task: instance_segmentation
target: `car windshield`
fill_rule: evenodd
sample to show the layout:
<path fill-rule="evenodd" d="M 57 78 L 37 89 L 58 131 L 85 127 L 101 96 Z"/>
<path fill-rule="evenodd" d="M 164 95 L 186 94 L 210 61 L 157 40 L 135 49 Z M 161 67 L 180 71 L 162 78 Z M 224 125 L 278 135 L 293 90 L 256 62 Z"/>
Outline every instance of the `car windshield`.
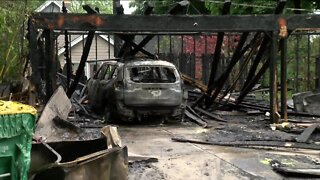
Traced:
<path fill-rule="evenodd" d="M 128 69 L 130 73 L 130 80 L 134 82 L 149 83 L 172 83 L 176 82 L 176 77 L 174 73 L 174 69 L 172 68 L 166 67 L 162 67 L 156 66 L 158 67 L 152 66 L 139 66 L 137 67 L 132 67 L 128 68 Z"/>

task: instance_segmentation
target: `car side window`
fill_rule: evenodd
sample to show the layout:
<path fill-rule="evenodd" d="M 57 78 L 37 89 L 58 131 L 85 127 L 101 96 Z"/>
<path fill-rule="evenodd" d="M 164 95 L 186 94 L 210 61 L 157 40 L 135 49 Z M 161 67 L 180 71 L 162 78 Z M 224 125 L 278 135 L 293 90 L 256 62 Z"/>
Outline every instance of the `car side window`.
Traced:
<path fill-rule="evenodd" d="M 103 66 L 101 66 L 94 75 L 93 78 L 94 79 L 98 79 L 99 74 L 101 73 L 102 69 Z"/>
<path fill-rule="evenodd" d="M 118 71 L 118 67 L 116 66 L 114 66 L 112 75 L 112 79 L 116 78 Z"/>
<path fill-rule="evenodd" d="M 104 80 L 109 80 L 111 76 L 111 72 L 112 66 L 110 65 L 109 64 L 106 68 L 106 70 L 104 76 Z"/>
<path fill-rule="evenodd" d="M 105 64 L 104 66 L 102 66 L 98 74 L 97 79 L 98 79 L 102 80 L 104 77 L 105 72 L 107 67 Z"/>

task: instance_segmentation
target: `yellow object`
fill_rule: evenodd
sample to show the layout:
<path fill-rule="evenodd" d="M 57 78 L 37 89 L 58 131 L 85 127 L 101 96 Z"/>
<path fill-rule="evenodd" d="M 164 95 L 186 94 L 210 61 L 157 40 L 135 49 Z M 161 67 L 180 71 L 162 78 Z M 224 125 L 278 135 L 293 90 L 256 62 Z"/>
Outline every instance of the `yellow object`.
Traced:
<path fill-rule="evenodd" d="M 23 114 L 28 113 L 34 115 L 38 114 L 37 113 L 37 111 L 34 107 L 17 102 L 9 101 L 4 101 L 0 100 L 0 115 L 15 114 Z"/>
<path fill-rule="evenodd" d="M 264 159 L 259 161 L 263 164 L 268 165 L 269 165 L 272 160 L 273 159 L 267 158 Z"/>

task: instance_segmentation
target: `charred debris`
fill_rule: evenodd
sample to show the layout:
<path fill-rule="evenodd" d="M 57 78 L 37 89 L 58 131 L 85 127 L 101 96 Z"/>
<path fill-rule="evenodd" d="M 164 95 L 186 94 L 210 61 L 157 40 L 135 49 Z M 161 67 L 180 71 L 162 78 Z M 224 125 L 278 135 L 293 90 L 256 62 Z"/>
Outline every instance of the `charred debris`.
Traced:
<path fill-rule="evenodd" d="M 311 14 L 298 14 L 283 15 L 286 1 L 280 0 L 274 10 L 274 14 L 262 15 L 230 15 L 231 1 L 225 1 L 222 7 L 222 12 L 220 16 L 201 15 L 193 16 L 185 16 L 180 14 L 185 11 L 186 5 L 182 2 L 173 8 L 169 15 L 152 16 L 152 7 L 147 5 L 145 15 L 124 15 L 121 6 L 116 7 L 114 15 L 100 14 L 98 9 L 94 9 L 89 6 L 83 6 L 88 14 L 77 14 L 67 13 L 66 9 L 61 13 L 36 13 L 30 16 L 28 23 L 29 55 L 29 64 L 32 70 L 30 77 L 29 90 L 11 94 L 7 87 L 0 88 L 2 99 L 23 100 L 34 106 L 40 105 L 42 111 L 36 131 L 35 155 L 43 157 L 42 153 L 50 151 L 54 165 L 50 164 L 34 167 L 34 179 L 46 177 L 51 173 L 60 172 L 62 177 L 76 177 L 77 172 L 62 173 L 67 172 L 69 167 L 79 163 L 77 157 L 63 161 L 63 153 L 71 153 L 58 147 L 76 146 L 69 141 L 66 145 L 57 145 L 67 139 L 79 140 L 74 144 L 83 143 L 92 143 L 97 138 L 108 138 L 107 143 L 116 141 L 117 135 L 112 135 L 111 126 L 105 134 L 105 119 L 100 115 L 95 113 L 88 107 L 87 85 L 84 76 L 85 66 L 89 63 L 95 64 L 94 68 L 96 72 L 101 60 L 89 61 L 88 57 L 96 35 L 106 35 L 110 42 L 110 35 L 114 40 L 115 61 L 125 62 L 134 56 L 138 57 L 142 55 L 150 59 L 162 58 L 176 65 L 188 92 L 188 100 L 184 112 L 183 121 L 189 120 L 205 128 L 213 128 L 215 132 L 204 137 L 191 139 L 183 137 L 172 137 L 173 141 L 237 147 L 303 149 L 320 150 L 319 137 L 315 133 L 319 130 L 320 116 L 318 110 L 320 106 L 320 94 L 316 92 L 297 93 L 293 98 L 293 104 L 287 104 L 287 57 L 287 43 L 289 38 L 305 33 L 309 36 L 320 29 L 320 16 Z M 79 171 L 90 167 L 85 165 L 85 161 L 95 157 L 99 161 L 109 161 L 106 155 L 114 153 L 115 160 L 119 159 L 120 166 L 115 167 L 119 174 L 125 174 L 126 169 L 116 168 L 127 165 L 126 147 L 118 144 L 113 144 L 111 150 L 101 139 L 100 146 L 90 152 L 80 153 L 78 157 L 86 155 L 81 161 L 83 165 L 76 167 Z M 193 42 L 194 53 L 190 55 L 184 54 L 184 37 L 190 37 L 201 36 L 205 37 L 205 47 L 210 34 L 216 37 L 213 52 L 202 54 L 202 78 L 197 77 L 198 66 L 196 48 L 196 41 Z M 72 61 L 72 53 L 70 49 L 71 34 L 86 37 L 78 67 L 73 76 Z M 276 162 L 270 163 L 274 170 L 281 173 L 304 173 L 318 176 L 320 172 L 307 169 L 289 169 Z M 65 72 L 60 71 L 60 63 L 57 57 L 57 38 L 64 35 Z M 228 61 L 224 56 L 223 49 L 225 38 L 237 37 L 237 41 L 234 45 L 233 52 L 229 52 Z M 169 53 L 163 55 L 159 51 L 159 36 L 169 36 Z M 172 36 L 181 37 L 180 47 L 182 52 L 178 55 L 174 54 L 171 40 Z M 153 39 L 157 39 L 158 49 L 156 53 L 150 52 L 146 46 Z M 256 98 L 255 93 L 269 93 L 268 99 L 260 100 Z M 268 87 L 261 87 L 260 81 L 263 76 L 268 76 Z M 313 90 L 319 89 L 319 73 L 315 79 L 317 85 Z M 143 37 L 139 43 L 134 40 L 137 35 Z M 222 132 L 229 131 L 231 135 L 223 137 Z M 308 81 L 313 80 L 309 73 Z M 236 71 L 236 77 L 230 76 Z M 55 142 L 51 144 L 46 142 Z"/>

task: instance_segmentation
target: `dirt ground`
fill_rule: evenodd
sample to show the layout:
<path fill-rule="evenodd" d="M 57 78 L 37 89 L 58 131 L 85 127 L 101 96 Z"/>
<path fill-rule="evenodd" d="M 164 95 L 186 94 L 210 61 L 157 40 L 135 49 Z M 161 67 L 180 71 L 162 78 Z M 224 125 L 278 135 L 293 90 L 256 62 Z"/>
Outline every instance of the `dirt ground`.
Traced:
<path fill-rule="evenodd" d="M 270 167 L 269 162 L 275 159 L 292 167 L 307 167 L 314 164 L 312 161 L 320 155 L 317 151 L 298 151 L 290 149 L 285 149 L 267 150 L 206 145 L 202 145 L 189 143 L 181 143 L 172 141 L 171 138 L 176 137 L 183 137 L 195 139 L 205 139 L 210 138 L 229 139 L 235 136 L 227 135 L 232 132 L 232 125 L 222 125 L 218 123 L 212 123 L 210 129 L 205 129 L 189 122 L 162 125 L 159 121 L 150 122 L 137 125 L 119 125 L 119 130 L 123 143 L 128 146 L 129 154 L 134 154 L 158 158 L 158 162 L 134 162 L 129 165 L 129 180 L 136 180 L 163 179 L 191 179 L 211 179 L 283 179 L 286 178 L 274 172 Z M 260 133 L 254 132 L 250 135 L 251 139 L 254 135 L 261 136 L 267 136 L 260 124 Z M 246 139 L 248 135 L 243 135 L 243 132 L 236 132 L 237 136 Z M 236 125 L 240 129 L 246 129 L 246 125 Z M 268 138 L 279 138 L 282 134 L 273 133 L 277 135 Z M 256 120 L 262 122 L 262 120 L 255 117 L 252 121 Z M 258 128 L 259 126 L 249 120 L 249 124 L 255 124 Z"/>

